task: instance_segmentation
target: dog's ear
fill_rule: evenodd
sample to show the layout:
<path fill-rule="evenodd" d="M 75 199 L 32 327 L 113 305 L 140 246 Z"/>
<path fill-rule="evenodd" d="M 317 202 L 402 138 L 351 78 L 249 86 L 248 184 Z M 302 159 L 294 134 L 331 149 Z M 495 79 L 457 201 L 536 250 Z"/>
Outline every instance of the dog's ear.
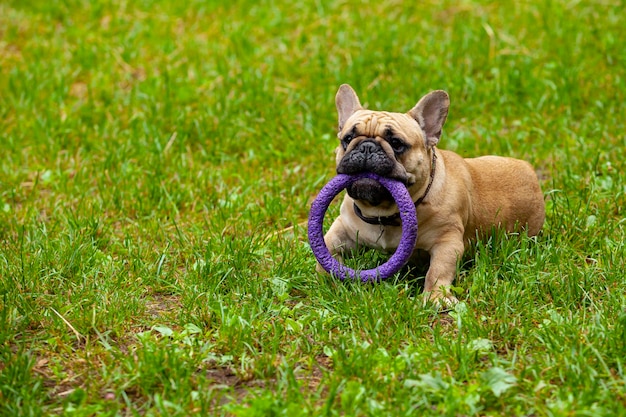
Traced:
<path fill-rule="evenodd" d="M 359 99 L 357 95 L 350 85 L 346 84 L 340 85 L 340 87 L 336 95 L 336 106 L 338 113 L 338 130 L 341 131 L 348 118 L 358 110 L 362 108 Z"/>
<path fill-rule="evenodd" d="M 415 107 L 407 113 L 416 120 L 426 135 L 425 139 L 427 148 L 437 145 L 441 135 L 442 128 L 445 122 L 447 116 L 450 103 L 448 94 L 442 90 L 437 90 L 428 94 L 418 101 Z"/>

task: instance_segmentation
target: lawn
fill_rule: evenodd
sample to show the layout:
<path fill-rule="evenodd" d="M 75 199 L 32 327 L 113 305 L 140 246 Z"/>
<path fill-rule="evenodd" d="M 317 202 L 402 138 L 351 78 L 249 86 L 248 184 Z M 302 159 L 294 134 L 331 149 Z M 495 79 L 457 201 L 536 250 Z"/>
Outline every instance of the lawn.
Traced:
<path fill-rule="evenodd" d="M 527 2 L 445 1 L 314 1 L 0 0 L 0 416 L 68 415 L 405 416 L 626 416 L 626 47 L 624 0 Z M 547 221 L 540 237 L 502 236 L 478 242 L 461 263 L 454 290 L 461 303 L 448 313 L 422 306 L 420 292 L 423 271 L 405 271 L 379 285 L 344 282 L 315 274 L 315 262 L 305 237 L 309 205 L 323 184 L 334 176 L 334 149 L 337 145 L 334 94 L 341 83 L 350 83 L 368 108 L 407 112 L 427 91 L 445 88 L 453 102 L 439 147 L 468 157 L 495 153 L 529 160 L 538 172 L 547 203 Z M 352 261 L 363 268 L 385 260 L 371 251 Z"/>

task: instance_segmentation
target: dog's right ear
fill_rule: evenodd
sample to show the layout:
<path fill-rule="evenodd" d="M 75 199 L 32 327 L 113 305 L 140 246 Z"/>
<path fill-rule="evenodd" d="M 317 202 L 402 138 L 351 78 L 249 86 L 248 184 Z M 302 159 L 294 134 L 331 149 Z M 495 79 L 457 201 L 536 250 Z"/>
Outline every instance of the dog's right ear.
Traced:
<path fill-rule="evenodd" d="M 346 84 L 340 85 L 340 87 L 336 95 L 336 106 L 338 113 L 338 130 L 341 131 L 348 118 L 358 110 L 362 108 L 359 99 L 357 95 L 350 85 Z"/>

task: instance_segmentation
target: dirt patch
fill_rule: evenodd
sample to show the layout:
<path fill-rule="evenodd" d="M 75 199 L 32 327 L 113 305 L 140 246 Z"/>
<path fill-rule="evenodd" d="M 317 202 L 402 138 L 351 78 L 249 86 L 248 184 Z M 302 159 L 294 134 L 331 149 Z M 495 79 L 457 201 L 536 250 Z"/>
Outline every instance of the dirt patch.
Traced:
<path fill-rule="evenodd" d="M 181 309 L 181 305 L 180 296 L 168 294 L 155 294 L 145 303 L 146 309 L 146 315 L 153 319 L 161 318 Z"/>
<path fill-rule="evenodd" d="M 84 359 L 80 358 L 71 360 L 72 367 L 63 365 L 61 371 L 55 364 L 56 360 L 40 357 L 32 368 L 32 372 L 41 377 L 43 385 L 46 388 L 48 396 L 52 399 L 56 397 L 59 398 L 65 398 L 76 390 L 83 387 L 85 382 L 85 376 L 88 365 Z"/>
<path fill-rule="evenodd" d="M 325 355 L 318 355 L 315 359 L 316 363 L 312 367 L 310 371 L 310 375 L 304 376 L 298 379 L 304 379 L 307 383 L 307 389 L 310 391 L 316 391 L 321 384 L 323 377 L 325 371 L 329 371 L 332 367 L 332 359 Z"/>
<path fill-rule="evenodd" d="M 219 368 L 211 369 L 206 372 L 207 379 L 214 382 L 215 385 L 219 386 L 230 387 L 234 387 L 240 384 L 241 380 L 231 368 L 227 367 L 225 368 Z"/>
<path fill-rule="evenodd" d="M 431 324 L 431 327 L 440 327 L 444 329 L 448 330 L 455 327 L 455 319 L 448 314 L 449 313 L 444 312 L 437 315 L 433 320 Z"/>

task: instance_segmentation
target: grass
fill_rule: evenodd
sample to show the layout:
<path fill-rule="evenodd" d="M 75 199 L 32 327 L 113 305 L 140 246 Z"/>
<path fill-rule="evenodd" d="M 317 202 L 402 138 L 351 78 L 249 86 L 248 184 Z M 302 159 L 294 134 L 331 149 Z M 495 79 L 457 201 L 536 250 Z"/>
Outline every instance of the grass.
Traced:
<path fill-rule="evenodd" d="M 79 0 L 0 1 L 0 415 L 232 415 L 239 416 L 294 415 L 626 416 L 625 164 L 626 40 L 623 1 L 563 2 L 341 2 L 242 1 L 238 2 Z M 539 170 L 548 205 L 546 226 L 537 241 L 517 236 L 480 241 L 461 266 L 455 286 L 461 303 L 447 315 L 420 306 L 419 273 L 400 275 L 380 285 L 345 283 L 316 275 L 304 225 L 313 196 L 333 174 L 336 120 L 333 98 L 338 85 L 350 82 L 369 108 L 405 111 L 430 89 L 447 89 L 453 103 L 440 147 L 468 156 L 498 154 L 527 159 Z M 363 266 L 381 258 L 367 253 Z"/>

